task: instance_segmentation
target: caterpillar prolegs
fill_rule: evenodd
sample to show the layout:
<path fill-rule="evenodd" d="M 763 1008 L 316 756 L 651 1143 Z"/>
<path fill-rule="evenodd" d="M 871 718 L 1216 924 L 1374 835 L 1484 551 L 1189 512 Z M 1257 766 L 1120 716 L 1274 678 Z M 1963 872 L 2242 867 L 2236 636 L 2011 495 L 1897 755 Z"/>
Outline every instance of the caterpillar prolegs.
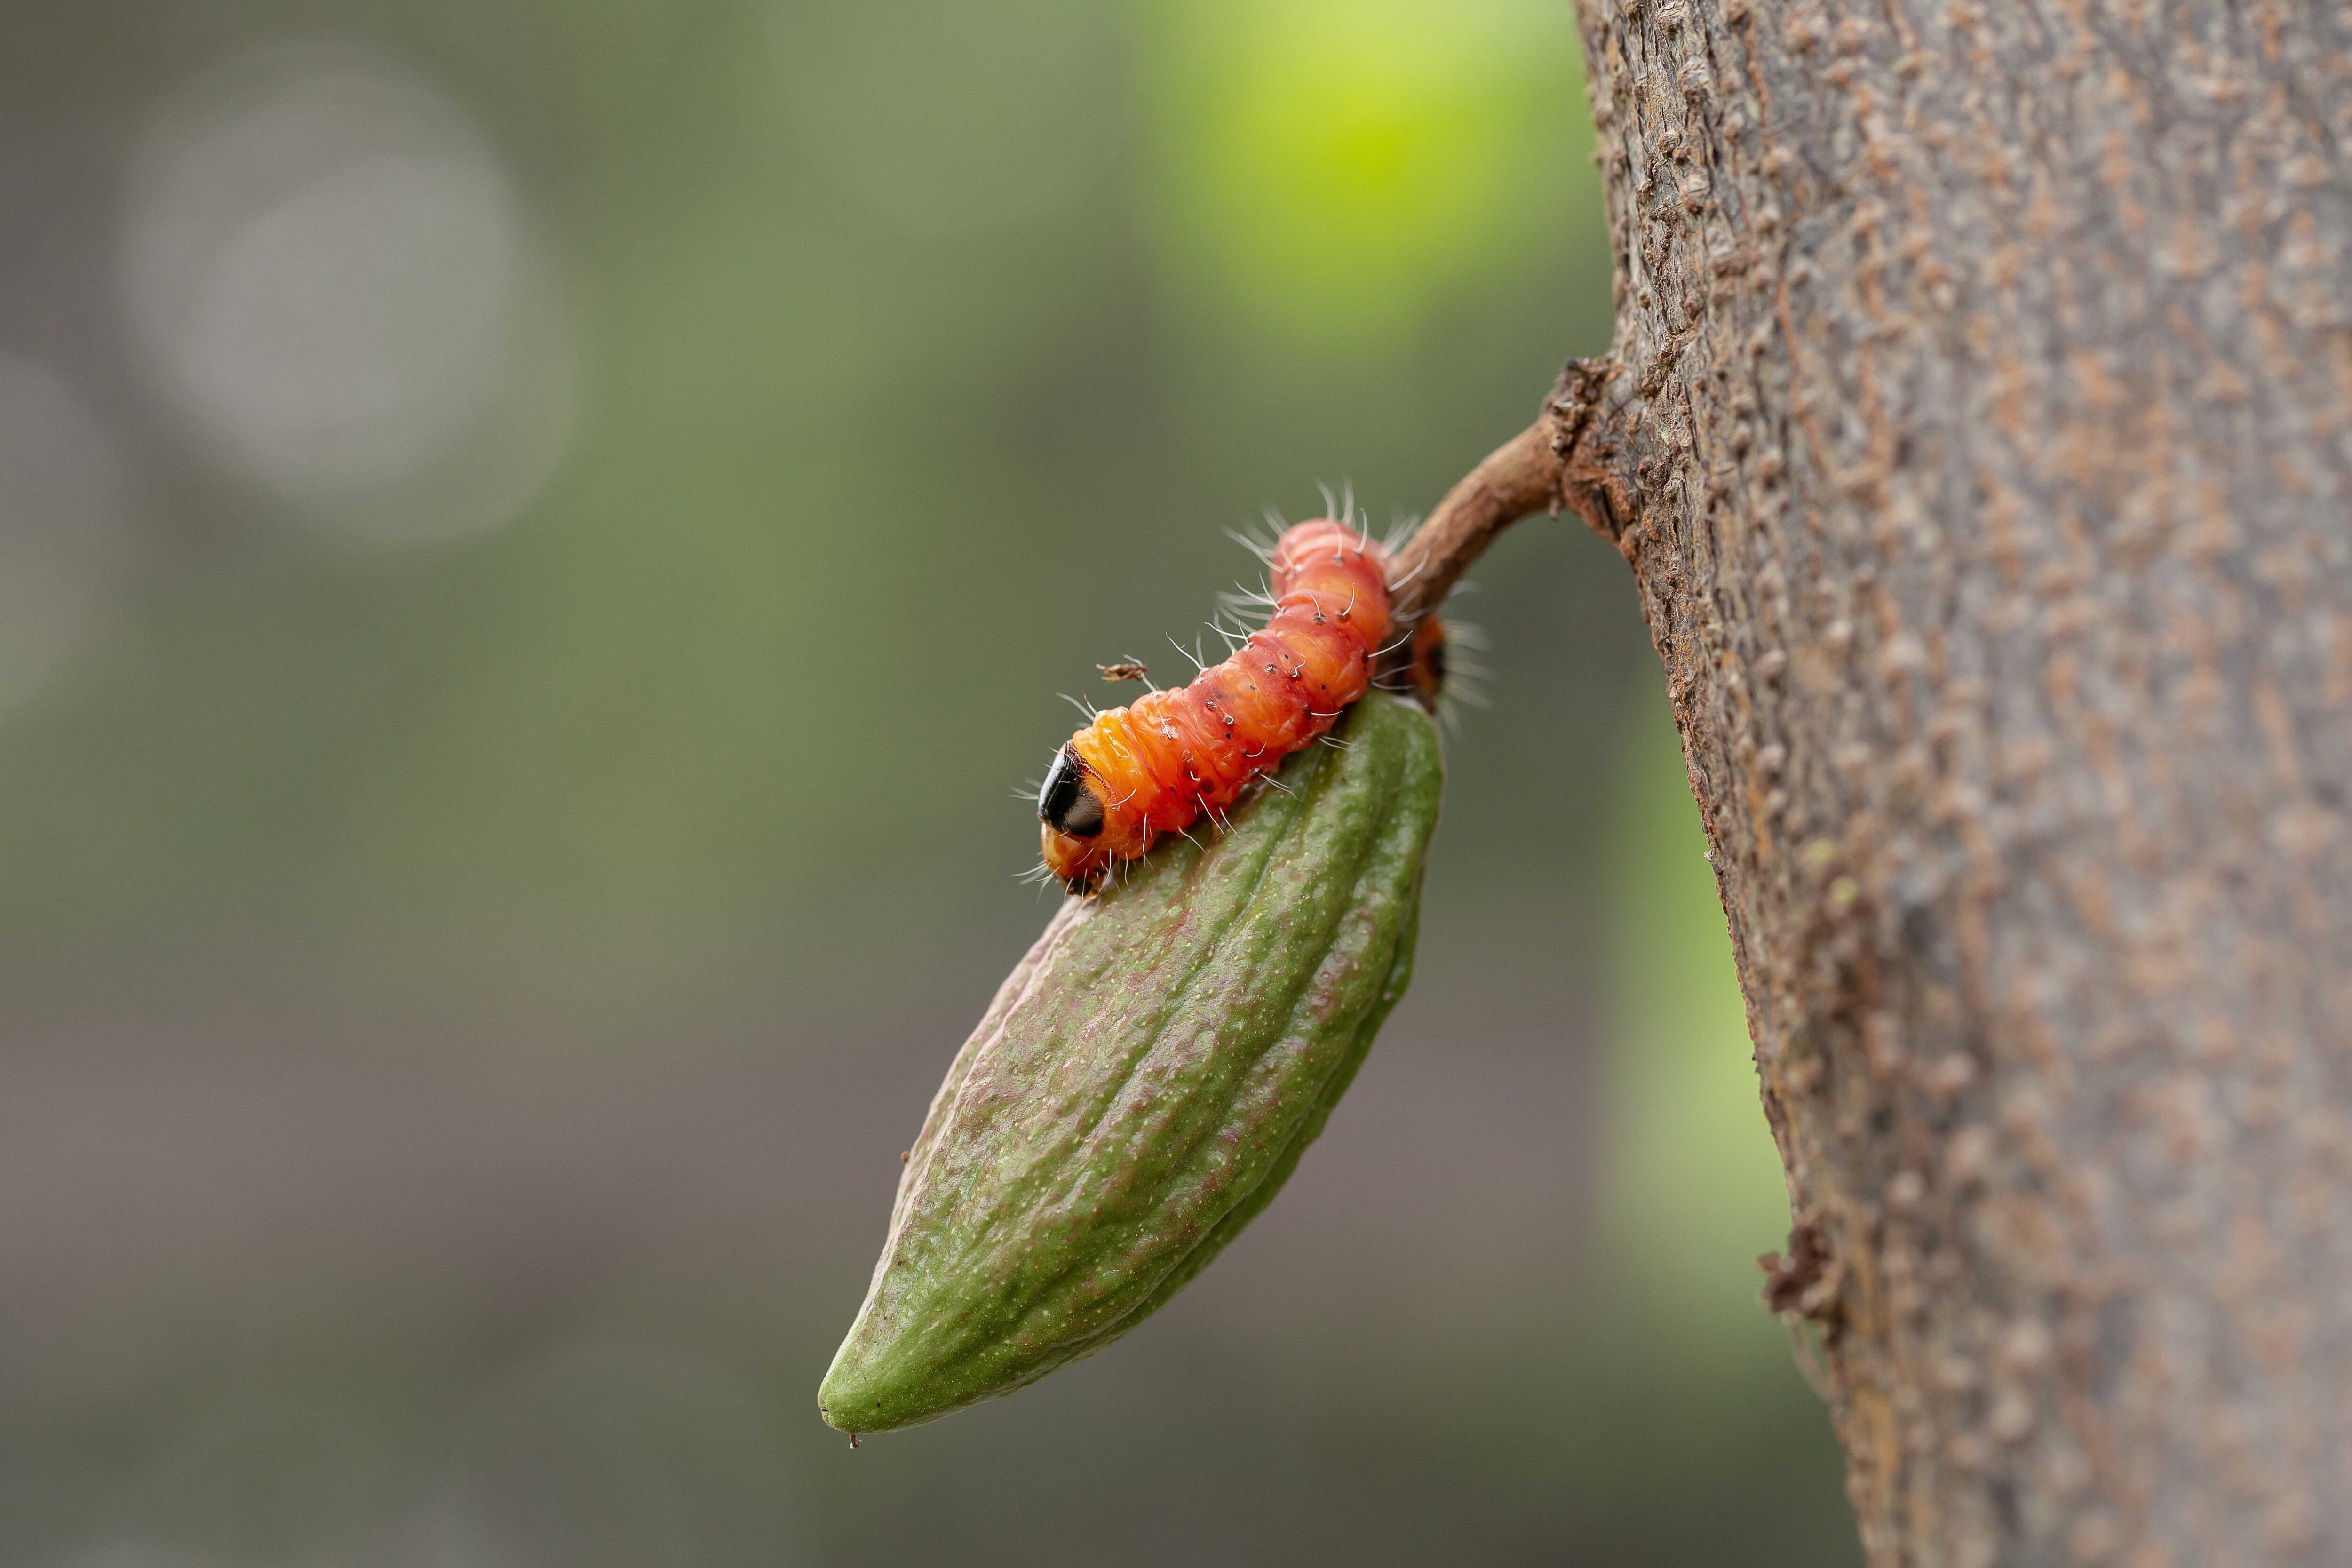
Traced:
<path fill-rule="evenodd" d="M 1268 560 L 1272 615 L 1223 662 L 1206 667 L 1184 688 L 1154 690 L 1129 706 L 1102 712 L 1061 748 L 1041 785 L 1038 800 L 1045 868 L 1074 893 L 1094 887 L 1112 868 L 1143 856 L 1160 836 L 1183 831 L 1202 815 L 1220 819 L 1250 784 L 1328 731 L 1346 708 L 1364 695 L 1394 627 L 1387 580 L 1389 551 L 1347 523 L 1328 519 L 1298 524 L 1283 534 Z M 1425 703 L 1433 703 L 1444 671 L 1444 632 L 1433 616 L 1415 633 L 1410 679 Z"/>

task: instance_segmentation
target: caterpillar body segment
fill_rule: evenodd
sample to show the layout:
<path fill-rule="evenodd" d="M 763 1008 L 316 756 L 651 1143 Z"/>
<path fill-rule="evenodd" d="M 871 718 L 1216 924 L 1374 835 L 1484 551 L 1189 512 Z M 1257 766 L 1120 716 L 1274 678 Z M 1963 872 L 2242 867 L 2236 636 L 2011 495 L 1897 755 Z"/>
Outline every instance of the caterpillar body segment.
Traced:
<path fill-rule="evenodd" d="M 1203 815 L 1220 819 L 1249 785 L 1326 731 L 1370 685 L 1373 660 L 1391 638 L 1393 622 L 1387 584 L 1388 550 L 1345 522 L 1325 520 L 1298 524 L 1282 535 L 1268 561 L 1272 615 L 1223 661 L 1206 667 L 1185 687 L 1154 690 L 1128 706 L 1101 712 L 1061 748 L 1037 796 L 1045 868 L 1073 892 L 1086 890 L 1117 865 L 1141 858 L 1159 837 L 1182 832 Z"/>

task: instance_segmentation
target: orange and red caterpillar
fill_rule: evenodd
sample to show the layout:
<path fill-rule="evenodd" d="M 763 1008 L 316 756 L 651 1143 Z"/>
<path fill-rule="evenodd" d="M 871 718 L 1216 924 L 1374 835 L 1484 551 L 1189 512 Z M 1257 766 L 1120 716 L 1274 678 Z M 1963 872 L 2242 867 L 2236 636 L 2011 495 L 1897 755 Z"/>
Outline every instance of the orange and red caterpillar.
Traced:
<path fill-rule="evenodd" d="M 1394 626 L 1387 580 L 1389 551 L 1348 524 L 1328 519 L 1298 524 L 1282 534 L 1268 561 L 1272 615 L 1223 661 L 1205 668 L 1183 688 L 1154 690 L 1127 707 L 1103 711 L 1062 747 L 1043 782 L 1037 800 L 1045 868 L 1074 893 L 1096 886 L 1111 868 L 1141 857 L 1163 835 L 1181 832 L 1202 815 L 1220 819 L 1248 786 L 1328 731 L 1347 707 L 1363 696 Z M 1412 679 L 1427 702 L 1443 670 L 1443 633 L 1433 616 L 1415 633 Z"/>

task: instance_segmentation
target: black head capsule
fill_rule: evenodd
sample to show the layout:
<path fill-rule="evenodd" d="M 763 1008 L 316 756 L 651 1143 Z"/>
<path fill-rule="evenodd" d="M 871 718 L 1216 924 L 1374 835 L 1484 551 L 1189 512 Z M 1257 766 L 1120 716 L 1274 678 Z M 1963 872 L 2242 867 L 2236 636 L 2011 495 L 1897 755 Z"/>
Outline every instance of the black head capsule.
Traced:
<path fill-rule="evenodd" d="M 1040 788 L 1037 811 L 1042 821 L 1059 833 L 1086 839 L 1099 835 L 1105 825 L 1105 805 L 1087 783 L 1087 768 L 1074 744 L 1066 744 L 1056 755 Z"/>

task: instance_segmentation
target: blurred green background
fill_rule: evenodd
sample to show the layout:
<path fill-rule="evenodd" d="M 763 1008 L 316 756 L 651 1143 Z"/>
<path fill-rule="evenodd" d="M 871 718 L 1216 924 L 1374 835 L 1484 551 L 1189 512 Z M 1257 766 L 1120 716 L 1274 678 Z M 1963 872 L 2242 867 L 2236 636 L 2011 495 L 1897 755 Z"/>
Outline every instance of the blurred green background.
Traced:
<path fill-rule="evenodd" d="M 919 1563 L 1855 1562 L 1829 1427 L 1756 1291 L 1787 1222 L 1710 878 L 1654 665 L 1622 563 L 1569 523 L 1528 522 L 1496 548 L 1455 614 L 1487 628 L 1490 709 L 1461 714 L 1414 990 L 1286 1195 L 1183 1299 L 1128 1341 L 1014 1399 L 851 1451 L 814 1416 L 814 1387 L 865 1286 L 905 1147 L 946 1060 L 1048 908 L 1013 879 L 1034 856 L 1034 821 L 1007 789 L 1038 772 L 1102 660 L 1166 649 L 1250 563 L 1223 531 L 1348 479 L 1379 521 L 1419 510 L 1533 412 L 1560 359 L 1607 342 L 1609 262 L 1568 6 L 1560 0 L 787 1 L 89 0 L 9 7 L 0 117 L 0 1563 L 100 1568 Z"/>

